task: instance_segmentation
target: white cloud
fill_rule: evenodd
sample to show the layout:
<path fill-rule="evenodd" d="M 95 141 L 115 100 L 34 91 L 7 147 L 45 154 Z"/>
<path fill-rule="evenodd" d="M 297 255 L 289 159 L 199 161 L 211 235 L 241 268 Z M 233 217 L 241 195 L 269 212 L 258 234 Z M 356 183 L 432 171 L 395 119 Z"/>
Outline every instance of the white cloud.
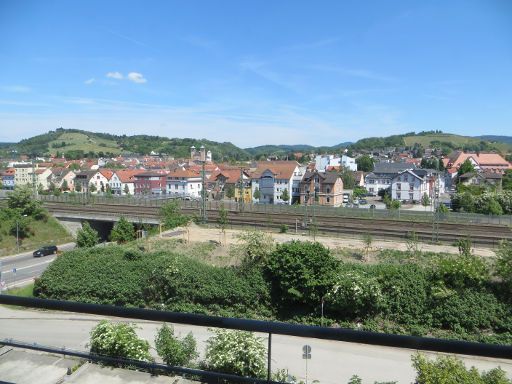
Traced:
<path fill-rule="evenodd" d="M 108 72 L 106 75 L 106 77 L 115 79 L 120 80 L 124 78 L 122 74 L 119 72 Z"/>
<path fill-rule="evenodd" d="M 84 82 L 84 84 L 89 85 L 95 82 L 96 81 L 95 78 L 90 78 Z"/>
<path fill-rule="evenodd" d="M 127 79 L 135 83 L 146 83 L 147 81 L 147 79 L 140 73 L 135 72 L 131 72 L 127 75 Z"/>
<path fill-rule="evenodd" d="M 11 85 L 9 86 L 2 86 L 1 85 L 0 90 L 7 92 L 20 93 L 28 93 L 32 91 L 32 90 L 30 87 L 18 85 Z"/>

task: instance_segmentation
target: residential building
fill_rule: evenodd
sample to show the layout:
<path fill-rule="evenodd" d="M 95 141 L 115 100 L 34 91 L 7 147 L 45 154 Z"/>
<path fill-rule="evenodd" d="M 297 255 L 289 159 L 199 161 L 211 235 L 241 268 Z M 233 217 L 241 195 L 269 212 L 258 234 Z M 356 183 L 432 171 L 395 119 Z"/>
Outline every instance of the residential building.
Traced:
<path fill-rule="evenodd" d="M 497 189 L 501 189 L 503 175 L 501 173 L 491 172 L 469 172 L 459 176 L 459 182 L 464 185 L 471 185 L 484 186 L 488 185 L 492 186 L 496 186 Z"/>
<path fill-rule="evenodd" d="M 151 172 L 145 172 L 134 175 L 134 193 L 138 195 L 161 195 L 166 193 L 167 187 L 167 171 L 153 171 Z"/>
<path fill-rule="evenodd" d="M 34 177 L 34 172 L 33 174 L 34 169 L 32 163 L 14 163 L 13 167 L 15 170 L 14 181 L 16 186 L 20 186 L 25 185 L 32 184 L 35 182 Z"/>
<path fill-rule="evenodd" d="M 226 197 L 226 193 L 229 188 L 233 188 L 233 195 L 236 202 L 240 201 L 242 191 L 243 201 L 246 203 L 252 203 L 251 178 L 247 172 L 236 168 L 232 168 L 230 169 L 224 169 L 215 176 L 214 183 L 214 189 L 219 192 L 221 192 L 224 198 Z M 242 182 L 242 186 L 241 188 L 240 182 Z"/>
<path fill-rule="evenodd" d="M 2 188 L 10 190 L 14 189 L 15 185 L 15 169 L 13 168 L 7 168 L 7 169 L 3 171 L 0 175 L 2 180 Z"/>
<path fill-rule="evenodd" d="M 443 159 L 443 164 L 447 170 L 457 170 L 464 161 L 468 159 L 474 166 L 476 170 L 498 173 L 504 173 L 505 170 L 512 169 L 512 165 L 500 155 L 496 153 L 467 153 L 460 151 L 454 151 L 450 156 Z"/>
<path fill-rule="evenodd" d="M 202 177 L 200 173 L 187 169 L 181 168 L 170 172 L 167 174 L 166 183 L 166 194 L 173 196 L 187 197 L 196 199 L 201 197 L 202 185 Z"/>
<path fill-rule="evenodd" d="M 256 163 L 256 168 L 251 176 L 251 184 L 253 201 L 258 202 L 272 204 L 291 204 L 293 200 L 299 197 L 301 193 L 294 192 L 293 188 L 301 187 L 298 183 L 298 177 L 303 178 L 300 176 L 301 170 L 299 164 L 295 161 L 273 161 L 271 162 L 260 162 Z M 283 199 L 283 193 L 286 189 L 288 193 L 288 199 Z M 254 198 L 256 189 L 259 191 L 259 199 Z"/>
<path fill-rule="evenodd" d="M 385 163 L 381 162 L 375 164 L 373 171 L 369 173 L 365 176 L 365 187 L 369 195 L 376 196 L 379 191 L 387 189 L 391 187 L 392 181 L 395 176 L 399 173 L 409 169 L 416 169 L 415 165 L 404 163 Z"/>
<path fill-rule="evenodd" d="M 317 155 L 315 158 L 315 169 L 321 172 L 327 171 L 326 170 L 326 169 L 331 168 L 338 168 L 341 166 L 342 158 L 338 157 L 334 155 Z"/>
<path fill-rule="evenodd" d="M 146 172 L 144 170 L 123 169 L 121 170 L 116 170 L 112 176 L 110 183 L 110 187 L 113 194 L 120 195 L 124 195 L 128 194 L 132 195 L 135 194 L 135 175 Z"/>
<path fill-rule="evenodd" d="M 95 189 L 96 186 L 92 179 L 96 175 L 97 171 L 88 171 L 79 171 L 75 173 L 74 186 L 75 190 L 80 192 L 87 193 L 92 192 L 91 187 L 93 184 Z"/>
<path fill-rule="evenodd" d="M 434 170 L 418 169 L 408 169 L 397 174 L 393 177 L 391 185 L 391 198 L 394 200 L 399 200 L 419 203 L 425 194 L 431 199 L 435 197 L 439 197 L 445 191 L 444 182 L 444 176 L 439 172 Z"/>
<path fill-rule="evenodd" d="M 355 159 L 346 155 L 342 155 L 341 162 L 341 167 L 342 165 L 343 169 L 347 169 L 351 171 L 357 171 L 357 165 Z"/>
<path fill-rule="evenodd" d="M 304 175 L 304 176 L 300 184 L 300 203 L 306 205 L 318 204 L 321 205 L 337 207 L 342 205 L 343 201 L 343 182 L 338 173 L 330 172 L 319 172 L 316 170 L 312 172 L 308 171 Z"/>
<path fill-rule="evenodd" d="M 36 168 L 35 171 L 35 179 L 36 185 L 39 189 L 40 186 L 43 190 L 48 190 L 50 185 L 52 173 L 52 170 L 48 168 Z"/>

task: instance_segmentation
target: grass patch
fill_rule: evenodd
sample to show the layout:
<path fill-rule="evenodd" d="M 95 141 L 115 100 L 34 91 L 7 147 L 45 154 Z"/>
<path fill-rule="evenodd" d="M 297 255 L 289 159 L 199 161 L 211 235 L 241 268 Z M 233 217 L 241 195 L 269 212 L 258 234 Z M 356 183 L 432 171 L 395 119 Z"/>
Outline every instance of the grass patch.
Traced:
<path fill-rule="evenodd" d="M 20 252 L 23 252 L 35 249 L 48 244 L 61 244 L 74 241 L 73 237 L 68 233 L 56 219 L 49 216 L 46 222 L 41 221 L 31 220 L 30 227 L 34 233 L 22 240 L 19 248 Z M 17 237 L 9 234 L 8 222 L 0 222 L 0 257 L 17 253 L 16 240 Z"/>
<path fill-rule="evenodd" d="M 34 283 L 32 283 L 19 287 L 12 288 L 5 291 L 6 294 L 15 296 L 26 297 L 30 297 L 30 298 L 34 297 L 33 293 Z"/>
<path fill-rule="evenodd" d="M 59 138 L 49 143 L 49 151 L 54 154 L 58 151 L 64 152 L 72 150 L 82 150 L 86 153 L 90 151 L 97 152 L 103 151 L 104 152 L 120 153 L 120 149 L 115 141 L 92 136 L 90 137 L 84 133 L 72 132 L 67 132 L 60 135 Z M 63 141 L 66 146 L 55 148 L 51 145 L 55 144 L 60 145 Z"/>

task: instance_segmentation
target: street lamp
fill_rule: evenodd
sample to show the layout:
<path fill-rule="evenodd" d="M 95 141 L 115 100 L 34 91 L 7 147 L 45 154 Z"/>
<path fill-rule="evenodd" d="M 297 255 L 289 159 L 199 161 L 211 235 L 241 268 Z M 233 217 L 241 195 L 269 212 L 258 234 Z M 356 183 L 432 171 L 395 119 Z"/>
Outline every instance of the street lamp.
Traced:
<path fill-rule="evenodd" d="M 17 218 L 16 221 L 16 237 L 17 253 L 19 253 L 19 247 L 20 249 L 19 240 L 19 218 Z M 27 217 L 26 213 L 23 217 Z"/>

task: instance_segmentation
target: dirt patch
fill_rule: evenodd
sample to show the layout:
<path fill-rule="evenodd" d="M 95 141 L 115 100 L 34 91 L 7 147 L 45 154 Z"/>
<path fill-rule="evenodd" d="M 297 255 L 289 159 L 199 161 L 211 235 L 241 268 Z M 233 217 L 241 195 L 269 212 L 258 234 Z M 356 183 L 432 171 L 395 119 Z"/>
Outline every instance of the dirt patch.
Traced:
<path fill-rule="evenodd" d="M 210 228 L 199 226 L 195 224 L 190 224 L 188 230 L 184 234 L 179 236 L 185 241 L 196 242 L 211 242 L 218 245 L 211 255 L 212 259 L 216 259 L 215 255 L 229 259 L 222 261 L 228 264 L 236 263 L 236 260 L 231 260 L 231 256 L 225 256 L 229 254 L 229 247 L 237 243 L 236 235 L 242 231 L 241 229 L 226 229 L 224 236 L 218 228 Z M 364 250 L 365 244 L 362 238 L 350 237 L 344 237 L 318 236 L 314 239 L 331 249 L 350 249 L 358 252 Z M 371 246 L 373 252 L 385 249 L 407 251 L 407 242 L 398 240 L 383 240 L 374 238 Z M 314 238 L 307 233 L 299 231 L 296 235 L 295 231 L 286 233 L 269 232 L 277 243 L 281 243 L 293 240 L 307 240 L 312 241 Z M 419 243 L 418 249 L 424 252 L 428 252 L 458 254 L 458 248 L 454 246 Z M 488 257 L 495 257 L 494 251 L 489 248 L 474 248 L 474 254 L 479 256 Z"/>

